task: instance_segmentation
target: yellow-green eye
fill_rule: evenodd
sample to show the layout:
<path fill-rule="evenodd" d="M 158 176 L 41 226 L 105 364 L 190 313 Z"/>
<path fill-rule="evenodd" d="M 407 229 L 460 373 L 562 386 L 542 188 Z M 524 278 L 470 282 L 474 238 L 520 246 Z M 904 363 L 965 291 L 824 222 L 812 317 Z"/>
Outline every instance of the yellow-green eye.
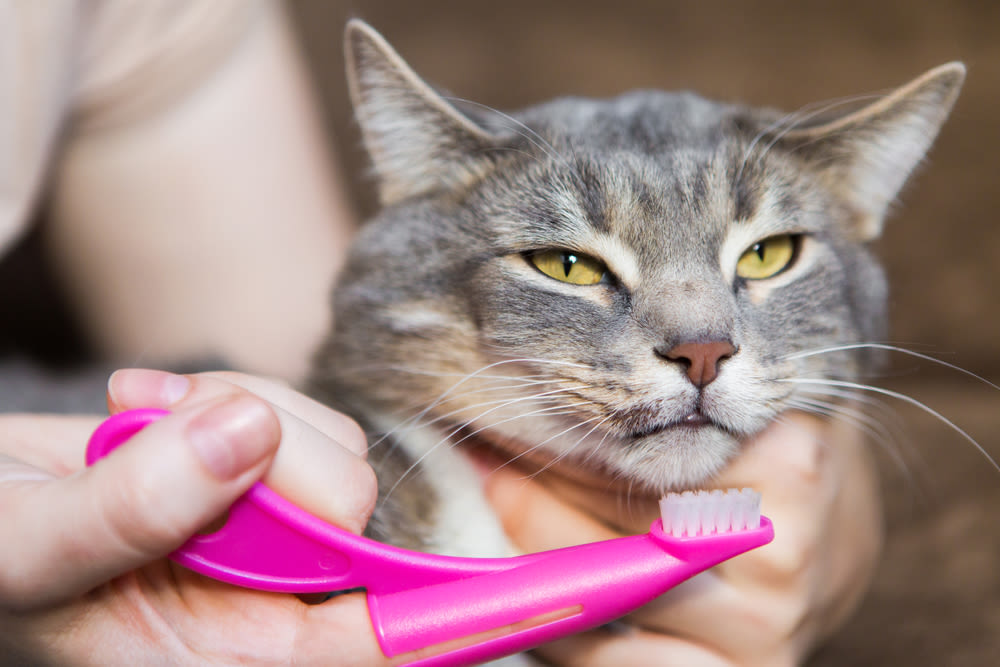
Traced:
<path fill-rule="evenodd" d="M 786 234 L 767 238 L 756 243 L 745 251 L 738 261 L 736 271 L 739 277 L 750 280 L 759 280 L 769 278 L 779 273 L 791 263 L 795 253 L 796 240 L 794 236 Z"/>
<path fill-rule="evenodd" d="M 586 255 L 565 250 L 543 250 L 529 255 L 530 262 L 540 271 L 546 275 L 560 281 L 578 285 L 592 285 L 601 282 L 607 272 L 607 267 L 597 259 Z"/>

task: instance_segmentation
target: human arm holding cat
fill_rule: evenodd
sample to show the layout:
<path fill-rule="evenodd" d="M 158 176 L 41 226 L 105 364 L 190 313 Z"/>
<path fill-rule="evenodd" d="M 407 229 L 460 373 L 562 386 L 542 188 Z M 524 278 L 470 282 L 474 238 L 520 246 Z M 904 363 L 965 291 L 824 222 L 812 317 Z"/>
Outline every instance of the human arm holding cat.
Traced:
<path fill-rule="evenodd" d="M 107 359 L 153 364 L 221 357 L 235 368 L 286 378 L 302 376 L 312 347 L 328 326 L 327 292 L 356 221 L 320 126 L 314 97 L 280 3 L 271 0 L 247 1 L 149 0 L 142 3 L 94 3 L 70 0 L 57 3 L 0 3 L 0 41 L 12 56 L 0 73 L 0 96 L 8 107 L 0 121 L 0 135 L 18 139 L 0 145 L 0 254 L 35 217 L 32 213 L 44 196 L 45 225 L 40 236 L 47 258 L 90 342 Z"/>
<path fill-rule="evenodd" d="M 307 605 L 293 596 L 259 593 L 216 583 L 168 563 L 163 557 L 226 509 L 242 492 L 265 473 L 269 484 L 326 519 L 355 532 L 361 531 L 374 504 L 375 482 L 364 457 L 365 439 L 353 422 L 282 385 L 238 374 L 211 374 L 182 377 L 154 371 L 133 370 L 116 373 L 109 386 L 109 404 L 113 412 L 141 406 L 169 408 L 173 414 L 135 438 L 135 443 L 99 466 L 83 469 L 83 447 L 98 418 L 3 416 L 0 443 L 0 506 L 6 507 L 0 533 L 0 654 L 13 661 L 103 664 L 133 662 L 152 655 L 180 662 L 199 660 L 283 662 L 291 655 L 304 660 L 340 660 L 340 664 L 378 665 L 382 659 L 360 594 L 341 596 L 322 605 Z"/>
<path fill-rule="evenodd" d="M 834 631 L 858 603 L 872 576 L 881 544 L 881 508 L 876 477 L 862 437 L 847 425 L 792 413 L 749 443 L 744 453 L 712 485 L 756 488 L 763 496 L 763 510 L 775 523 L 775 541 L 767 546 L 727 562 L 673 590 L 626 619 L 628 630 L 621 632 L 596 631 L 540 647 L 540 654 L 558 664 L 592 667 L 631 664 L 693 665 L 799 665 L 817 643 Z M 607 492 L 550 474 L 528 482 L 522 474 L 503 467 L 485 478 L 487 491 L 515 542 L 527 552 L 634 533 L 655 509 L 653 499 L 635 495 L 626 502 Z"/>

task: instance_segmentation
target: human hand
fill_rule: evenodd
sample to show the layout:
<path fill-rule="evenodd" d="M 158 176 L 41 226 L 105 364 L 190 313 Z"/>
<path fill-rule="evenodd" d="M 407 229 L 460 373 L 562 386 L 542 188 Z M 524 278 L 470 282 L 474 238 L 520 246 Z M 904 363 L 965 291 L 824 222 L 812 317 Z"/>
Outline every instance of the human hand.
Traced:
<path fill-rule="evenodd" d="M 363 595 L 343 595 L 320 605 L 308 605 L 295 596 L 245 590 L 204 578 L 162 558 L 219 515 L 259 477 L 285 496 L 327 520 L 359 533 L 375 502 L 375 479 L 364 458 L 366 444 L 362 432 L 348 419 L 279 384 L 240 374 L 203 374 L 184 378 L 156 371 L 132 370 L 116 372 L 108 386 L 111 412 L 140 407 L 166 407 L 172 414 L 153 424 L 90 469 L 83 466 L 84 444 L 100 419 L 6 415 L 0 422 L 0 545 L 0 654 L 14 664 L 240 663 L 335 662 L 346 665 L 379 665 L 385 662 L 373 634 Z"/>
<path fill-rule="evenodd" d="M 749 443 L 737 460 L 709 485 L 714 488 L 751 487 L 762 493 L 762 511 L 775 523 L 775 542 L 702 573 L 624 619 L 625 623 L 564 639 L 539 648 L 537 653 L 556 664 L 580 666 L 661 665 L 710 666 L 759 665 L 768 667 L 800 664 L 817 642 L 837 628 L 859 601 L 874 570 L 882 539 L 881 509 L 875 475 L 861 436 L 841 421 L 828 422 L 800 413 L 790 413 Z M 537 551 L 646 531 L 658 514 L 655 497 L 627 496 L 607 485 L 546 472 L 533 479 L 504 466 L 486 478 L 486 491 L 514 542 L 525 551 Z"/>

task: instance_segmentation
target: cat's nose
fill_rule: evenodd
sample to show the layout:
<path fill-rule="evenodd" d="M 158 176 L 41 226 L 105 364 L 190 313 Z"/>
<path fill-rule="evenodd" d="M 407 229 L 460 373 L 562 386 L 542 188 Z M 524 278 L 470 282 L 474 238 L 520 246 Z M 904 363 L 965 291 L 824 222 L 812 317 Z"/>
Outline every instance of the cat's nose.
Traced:
<path fill-rule="evenodd" d="M 723 340 L 701 342 L 686 342 L 676 345 L 660 355 L 665 358 L 682 364 L 686 366 L 686 374 L 690 381 L 698 388 L 703 388 L 716 379 L 720 362 L 736 354 L 736 349 L 731 342 Z"/>

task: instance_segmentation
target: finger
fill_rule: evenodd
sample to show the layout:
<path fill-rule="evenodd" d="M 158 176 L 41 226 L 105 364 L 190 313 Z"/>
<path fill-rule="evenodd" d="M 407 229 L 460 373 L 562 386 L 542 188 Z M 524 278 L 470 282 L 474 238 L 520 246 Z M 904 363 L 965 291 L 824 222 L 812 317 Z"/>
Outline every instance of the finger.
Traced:
<path fill-rule="evenodd" d="M 547 488 L 509 467 L 496 468 L 484 478 L 484 493 L 496 512 L 506 533 L 520 550 L 528 553 L 553 549 L 612 538 L 620 535 L 582 511 L 563 502 Z"/>
<path fill-rule="evenodd" d="M 281 384 L 234 373 L 179 376 L 159 371 L 140 369 L 129 369 L 116 372 L 109 381 L 109 403 L 114 411 L 138 407 L 158 407 L 172 410 L 225 396 L 247 394 L 249 390 L 270 402 L 281 424 L 283 441 L 263 481 L 281 495 L 321 518 L 356 533 L 362 532 L 374 507 L 377 495 L 377 483 L 372 469 L 356 451 L 365 449 L 363 433 L 354 421 L 308 398 Z"/>
<path fill-rule="evenodd" d="M 212 377 L 240 386 L 260 396 L 274 405 L 281 408 L 298 417 L 323 433 L 342 447 L 359 456 L 366 457 L 368 450 L 367 438 L 359 425 L 350 417 L 319 402 L 295 390 L 285 383 L 246 374 L 233 372 L 211 372 L 196 377 Z"/>
<path fill-rule="evenodd" d="M 834 523 L 831 518 L 846 504 L 859 504 L 858 511 L 871 497 L 871 472 L 867 474 L 863 438 L 842 424 L 828 422 L 800 413 L 786 415 L 748 444 L 745 453 L 720 476 L 720 483 L 729 486 L 750 486 L 762 493 L 762 512 L 775 524 L 775 541 L 766 547 L 724 564 L 719 569 L 734 583 L 753 582 L 787 587 L 810 571 L 810 566 L 824 556 L 817 549 L 829 542 Z"/>
<path fill-rule="evenodd" d="M 184 568 L 160 561 L 142 570 L 155 599 L 153 603 L 172 631 L 185 638 L 185 643 L 203 657 L 221 644 L 236 647 L 237 655 L 250 656 L 262 664 L 343 665 L 373 666 L 386 664 L 369 617 L 366 594 L 354 593 L 338 595 L 320 604 L 307 605 L 294 596 L 269 593 L 236 587 L 200 576 Z M 233 653 L 224 652 L 231 661 Z M 169 580 L 170 585 L 156 585 Z"/>
<path fill-rule="evenodd" d="M 329 664 L 332 660 L 338 665 L 354 667 L 373 667 L 390 664 L 377 642 L 369 615 L 365 596 L 360 593 L 336 596 L 322 604 L 307 606 L 304 615 L 304 622 L 298 634 L 294 655 L 301 656 L 303 664 Z"/>
<path fill-rule="evenodd" d="M 728 562 L 719 567 L 726 580 L 742 588 L 752 583 L 766 583 L 772 591 L 799 596 L 799 618 L 794 620 L 799 638 L 831 632 L 859 602 L 873 574 L 883 540 L 879 479 L 864 434 L 846 420 L 823 420 L 800 413 L 791 413 L 759 437 L 742 469 L 726 471 L 753 481 L 763 492 L 762 509 L 775 523 L 776 537 L 769 547 Z"/>
<path fill-rule="evenodd" d="M 262 400 L 244 394 L 179 410 L 139 432 L 126 447 L 118 448 L 97 464 L 65 479 L 7 484 L 0 487 L 6 512 L 0 530 L 0 597 L 13 607 L 32 607 L 71 598 L 119 574 L 169 553 L 226 509 L 241 494 L 267 469 L 280 441 L 280 425 L 270 407 Z"/>
<path fill-rule="evenodd" d="M 829 478 L 830 458 L 835 452 L 830 442 L 829 431 L 830 424 L 817 418 L 799 413 L 787 413 L 743 446 L 740 454 L 714 481 L 715 486 L 750 486 L 761 492 L 764 500 L 769 496 L 784 499 L 796 497 L 812 501 L 817 488 Z"/>
<path fill-rule="evenodd" d="M 534 650 L 550 664 L 578 667 L 619 667 L 626 665 L 637 667 L 673 667 L 681 665 L 688 667 L 733 667 L 733 663 L 703 646 L 684 639 L 637 630 L 629 632 L 597 630 L 547 644 Z"/>
<path fill-rule="evenodd" d="M 0 453 L 49 473 L 57 477 L 64 477 L 84 467 L 83 444 L 100 422 L 100 417 L 60 415 L 11 414 L 0 416 Z"/>
<path fill-rule="evenodd" d="M 367 443 L 364 433 L 353 419 L 302 394 L 281 382 L 235 372 L 215 372 L 186 376 L 145 369 L 123 369 L 112 374 L 108 384 L 109 406 L 113 413 L 132 408 L 155 407 L 167 409 L 184 401 L 199 400 L 229 391 L 230 384 L 244 388 L 311 425 L 344 448 L 360 456 L 367 455 Z"/>

